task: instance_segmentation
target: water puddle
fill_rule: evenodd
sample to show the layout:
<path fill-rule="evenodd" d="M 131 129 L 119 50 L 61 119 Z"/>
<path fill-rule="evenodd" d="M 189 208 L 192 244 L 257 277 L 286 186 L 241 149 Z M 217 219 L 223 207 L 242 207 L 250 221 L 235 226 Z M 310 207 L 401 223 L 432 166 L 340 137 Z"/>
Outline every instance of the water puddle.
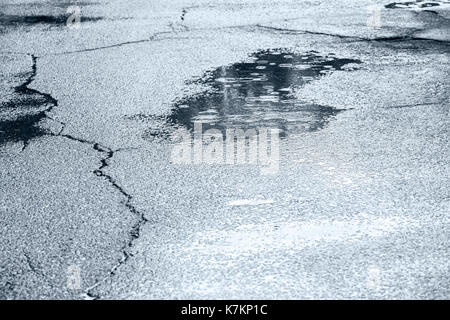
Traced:
<path fill-rule="evenodd" d="M 437 1 L 433 1 L 417 0 L 418 1 L 400 2 L 396 2 L 385 5 L 386 8 L 393 9 L 415 9 L 415 10 L 419 9 L 424 9 L 432 7 L 441 6 L 441 5 L 450 4 L 450 1 L 446 0 Z"/>
<path fill-rule="evenodd" d="M 165 120 L 171 125 L 192 130 L 195 122 L 201 122 L 204 130 L 212 128 L 224 131 L 229 128 L 249 129 L 258 128 L 276 128 L 280 130 L 280 137 L 291 133 L 319 130 L 340 111 L 328 106 L 314 104 L 295 96 L 295 89 L 301 87 L 307 83 L 321 78 L 333 72 L 341 70 L 353 70 L 360 61 L 352 59 L 339 59 L 332 54 L 322 56 L 313 51 L 302 54 L 296 54 L 280 49 L 260 51 L 251 55 L 244 61 L 218 68 L 193 81 L 207 86 L 208 90 L 202 93 L 182 98 L 175 103 L 172 114 Z M 147 138 L 165 134 L 162 129 L 152 129 L 147 132 Z"/>

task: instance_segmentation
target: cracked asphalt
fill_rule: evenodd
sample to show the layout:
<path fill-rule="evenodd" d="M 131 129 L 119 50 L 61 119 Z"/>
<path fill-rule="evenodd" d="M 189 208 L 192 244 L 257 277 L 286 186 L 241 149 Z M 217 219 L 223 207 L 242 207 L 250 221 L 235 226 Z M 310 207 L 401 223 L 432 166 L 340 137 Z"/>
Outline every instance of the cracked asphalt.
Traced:
<path fill-rule="evenodd" d="M 449 54 L 450 3 L 446 1 L 307 1 L 289 0 L 231 1 L 191 0 L 159 1 L 0 1 L 0 231 L 0 299 L 380 299 L 450 299 L 450 179 Z M 262 176 L 258 167 L 200 164 L 174 164 L 171 158 L 173 143 L 163 134 L 187 125 L 195 117 L 219 114 L 222 118 L 221 128 L 242 114 L 228 105 L 243 90 L 268 106 L 244 119 L 279 125 L 281 117 L 287 134 L 281 138 L 279 172 Z M 208 75 L 225 74 L 229 80 L 245 65 L 260 71 L 250 73 L 252 81 L 263 74 L 273 82 L 269 93 L 281 97 L 275 104 L 259 91 L 268 87 L 259 84 L 215 85 L 212 96 L 202 94 L 212 86 Z M 287 63 L 261 69 L 262 51 L 267 65 L 282 51 L 285 59 L 306 60 L 295 72 L 284 72 Z M 66 24 L 68 6 L 81 6 L 80 28 L 71 30 Z M 72 266 L 80 269 L 80 287 L 69 286 Z M 286 95 L 289 113 L 281 113 L 281 102 Z M 379 13 L 379 25 L 369 21 Z M 322 110 L 332 110 L 323 122 Z M 307 112 L 295 112 L 300 104 Z M 326 61 L 317 69 L 316 61 Z M 190 112 L 179 112 L 180 105 Z"/>

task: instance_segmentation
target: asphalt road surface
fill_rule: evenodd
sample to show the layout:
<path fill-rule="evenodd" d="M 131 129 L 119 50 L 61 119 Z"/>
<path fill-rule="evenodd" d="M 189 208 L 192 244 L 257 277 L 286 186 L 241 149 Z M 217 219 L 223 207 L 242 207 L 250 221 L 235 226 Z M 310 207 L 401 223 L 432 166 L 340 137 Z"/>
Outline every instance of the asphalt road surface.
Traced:
<path fill-rule="evenodd" d="M 406 3 L 385 1 L 287 0 L 66 1 L 0 0 L 0 299 L 242 299 L 370 299 L 450 299 L 450 60 L 450 1 L 411 1 Z M 269 172 L 260 164 L 174 160 L 175 134 L 195 131 L 195 122 L 224 134 L 227 129 L 279 129 L 279 139 L 271 138 L 279 153 Z"/>

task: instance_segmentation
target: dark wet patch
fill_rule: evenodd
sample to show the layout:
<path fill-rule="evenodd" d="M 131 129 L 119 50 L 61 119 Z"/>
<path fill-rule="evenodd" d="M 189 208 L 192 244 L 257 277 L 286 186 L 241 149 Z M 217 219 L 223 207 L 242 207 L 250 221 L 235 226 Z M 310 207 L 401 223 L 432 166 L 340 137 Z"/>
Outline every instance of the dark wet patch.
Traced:
<path fill-rule="evenodd" d="M 99 5 L 100 2 L 91 1 L 63 0 L 49 0 L 45 1 L 41 1 L 29 2 L 24 3 L 22 2 L 12 3 L 12 2 L 0 4 L 0 9 L 5 9 L 18 8 L 26 10 L 37 8 L 46 8 L 44 7 L 50 8 L 57 7 L 66 9 L 67 7 L 76 5 L 82 7 L 88 6 Z"/>
<path fill-rule="evenodd" d="M 46 112 L 51 111 L 52 108 L 58 105 L 58 101 L 50 95 L 28 87 L 36 75 L 37 69 L 37 57 L 31 54 L 32 62 L 32 70 L 26 74 L 21 73 L 16 76 L 24 82 L 15 87 L 12 98 L 7 102 L 0 104 L 0 145 L 9 142 L 23 141 L 26 146 L 31 139 L 48 133 L 38 126 L 39 122 L 46 117 Z"/>
<path fill-rule="evenodd" d="M 401 2 L 396 2 L 385 5 L 385 8 L 394 9 L 411 9 L 426 8 L 431 7 L 440 6 L 440 3 L 435 1 L 431 1 L 417 0 L 419 1 Z"/>
<path fill-rule="evenodd" d="M 202 93 L 185 97 L 176 102 L 172 113 L 167 117 L 167 122 L 176 127 L 184 127 L 188 129 L 193 129 L 194 121 L 201 122 L 204 130 L 213 128 L 223 131 L 230 128 L 248 129 L 259 128 L 275 128 L 280 129 L 280 137 L 292 133 L 319 130 L 340 111 L 329 106 L 311 103 L 295 96 L 293 92 L 307 83 L 338 70 L 342 70 L 348 64 L 362 62 L 352 59 L 340 59 L 331 54 L 327 56 L 321 56 L 316 52 L 312 51 L 304 54 L 295 54 L 285 50 L 269 50 L 258 52 L 249 56 L 245 61 L 226 66 L 220 67 L 191 82 L 207 85 L 208 90 Z M 166 128 L 151 128 L 146 134 L 148 138 L 166 134 L 170 131 Z M 346 70 L 352 70 L 349 65 Z"/>
<path fill-rule="evenodd" d="M 22 141 L 26 142 L 36 137 L 41 136 L 46 133 L 44 130 L 37 126 L 37 123 L 45 117 L 45 112 L 39 112 L 41 113 L 21 116 L 13 120 L 0 121 L 0 144 L 3 144 L 7 142 L 15 142 Z"/>
<path fill-rule="evenodd" d="M 55 15 L 57 16 L 49 15 L 10 15 L 0 14 L 0 26 L 19 26 L 23 25 L 28 26 L 41 24 L 46 25 L 65 25 L 70 14 L 64 15 Z M 93 22 L 98 21 L 102 19 L 101 17 L 86 17 L 80 16 L 80 22 Z"/>
<path fill-rule="evenodd" d="M 3 109 L 21 109 L 25 111 L 26 110 L 39 109 L 48 102 L 45 96 L 40 95 L 36 94 L 30 94 L 26 95 L 21 95 L 10 101 L 0 104 L 0 111 Z"/>

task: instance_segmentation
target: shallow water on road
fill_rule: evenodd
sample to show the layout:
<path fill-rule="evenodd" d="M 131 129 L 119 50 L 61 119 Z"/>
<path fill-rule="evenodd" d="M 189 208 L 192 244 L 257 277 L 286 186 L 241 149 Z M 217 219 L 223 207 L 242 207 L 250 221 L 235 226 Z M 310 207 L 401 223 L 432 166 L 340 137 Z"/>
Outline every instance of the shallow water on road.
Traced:
<path fill-rule="evenodd" d="M 435 1 L 415 0 L 417 1 L 396 2 L 395 2 L 385 5 L 385 8 L 392 9 L 416 9 L 414 10 L 420 9 L 424 9 L 432 7 L 435 7 L 443 5 L 450 3 L 448 0 Z"/>
<path fill-rule="evenodd" d="M 207 86 L 208 90 L 200 94 L 185 97 L 176 102 L 173 112 L 168 119 L 169 123 L 192 129 L 194 122 L 201 122 L 205 130 L 212 128 L 223 130 L 230 128 L 250 129 L 257 128 L 278 128 L 282 137 L 289 133 L 319 130 L 340 111 L 328 106 L 313 104 L 295 96 L 294 91 L 305 84 L 338 70 L 353 70 L 352 64 L 362 62 L 352 59 L 340 59 L 331 54 L 327 56 L 322 56 L 313 51 L 302 54 L 295 54 L 286 50 L 279 49 L 259 51 L 248 56 L 246 60 L 230 65 L 220 67 L 206 74 L 201 78 L 193 81 Z"/>

